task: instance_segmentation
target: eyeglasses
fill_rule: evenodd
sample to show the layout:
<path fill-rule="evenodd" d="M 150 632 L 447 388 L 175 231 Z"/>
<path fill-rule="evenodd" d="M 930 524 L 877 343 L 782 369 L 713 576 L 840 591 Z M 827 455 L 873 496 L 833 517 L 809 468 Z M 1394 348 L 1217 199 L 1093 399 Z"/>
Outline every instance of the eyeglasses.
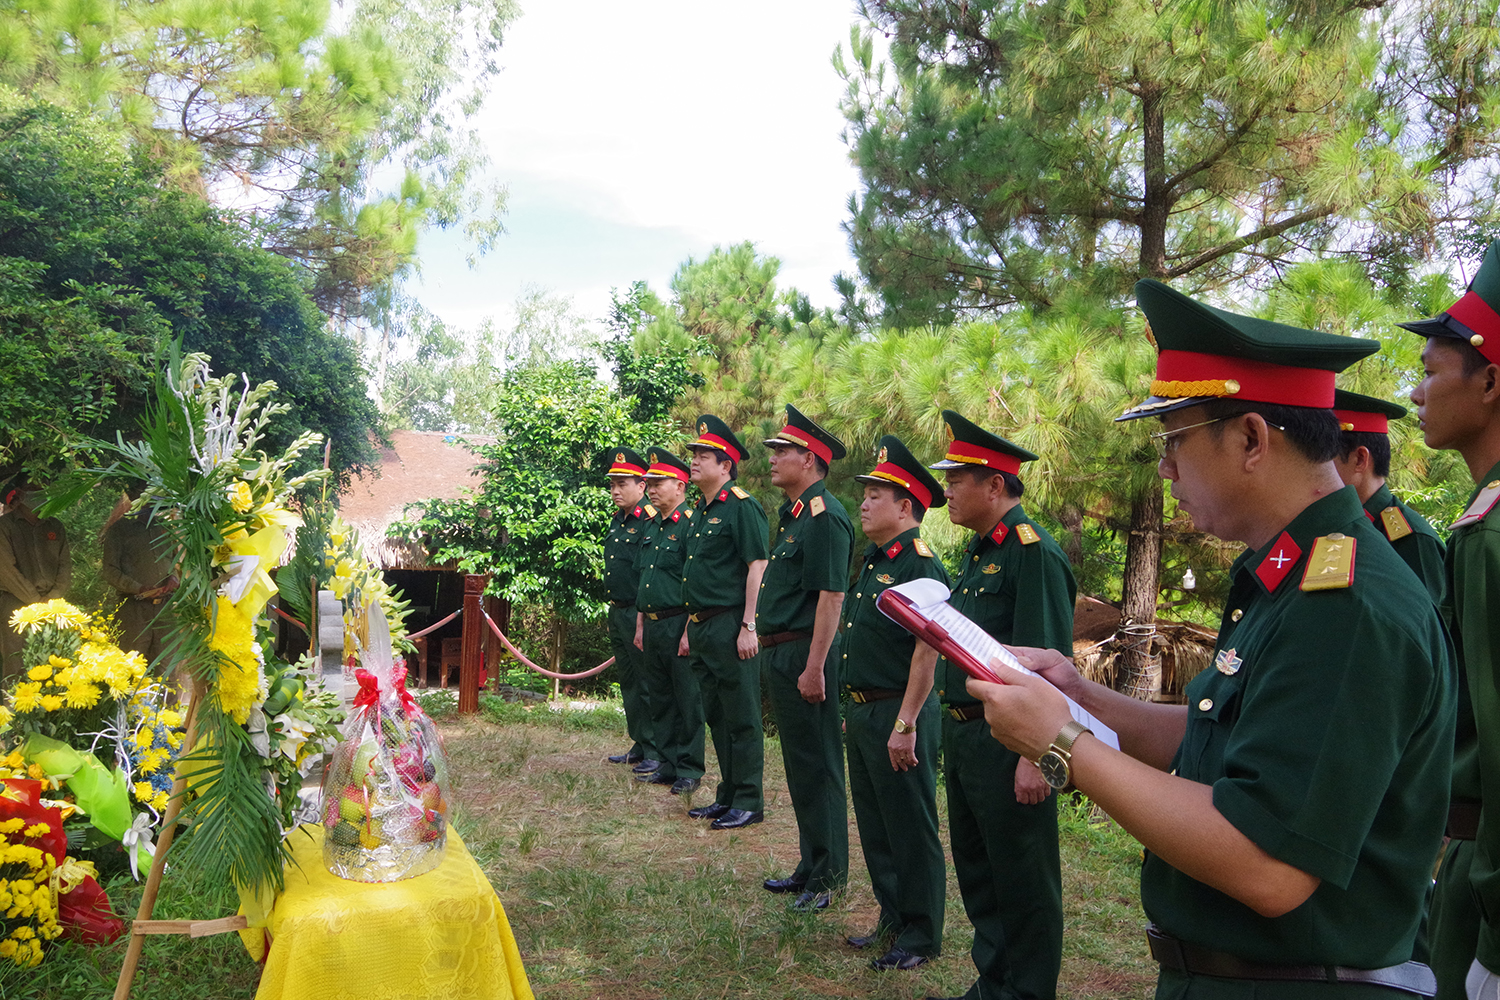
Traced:
<path fill-rule="evenodd" d="M 1181 440 L 1178 436 L 1189 430 L 1210 425 L 1245 414 L 1236 413 L 1170 430 L 1151 434 L 1150 437 L 1157 450 L 1159 457 L 1164 459 L 1173 456 L 1180 445 Z M 1286 427 L 1266 421 L 1268 427 L 1284 432 Z"/>

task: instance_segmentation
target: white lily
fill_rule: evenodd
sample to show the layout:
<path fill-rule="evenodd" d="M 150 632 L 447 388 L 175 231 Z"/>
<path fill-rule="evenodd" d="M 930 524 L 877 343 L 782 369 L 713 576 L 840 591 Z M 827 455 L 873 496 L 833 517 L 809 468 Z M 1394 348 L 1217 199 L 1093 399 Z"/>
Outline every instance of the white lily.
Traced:
<path fill-rule="evenodd" d="M 275 720 L 281 727 L 282 738 L 279 747 L 280 752 L 289 760 L 295 763 L 302 747 L 315 728 L 313 724 L 288 714 L 283 714 Z"/>
<path fill-rule="evenodd" d="M 152 819 L 145 811 L 136 815 L 131 827 L 126 830 L 120 840 L 125 849 L 129 860 L 133 878 L 139 881 L 138 852 L 144 850 L 148 857 L 154 857 L 155 846 L 151 838 Z"/>

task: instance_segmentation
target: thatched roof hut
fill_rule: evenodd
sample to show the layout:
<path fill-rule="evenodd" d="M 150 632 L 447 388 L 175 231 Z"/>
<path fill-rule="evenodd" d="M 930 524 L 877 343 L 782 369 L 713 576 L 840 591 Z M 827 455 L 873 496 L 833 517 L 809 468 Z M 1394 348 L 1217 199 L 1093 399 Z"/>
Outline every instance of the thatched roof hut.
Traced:
<path fill-rule="evenodd" d="M 430 499 L 456 499 L 480 484 L 476 458 L 454 434 L 400 430 L 390 433 L 391 446 L 378 446 L 381 464 L 377 470 L 354 478 L 339 500 L 340 515 L 358 531 L 368 557 L 382 569 L 443 569 L 430 563 L 427 552 L 419 545 L 386 537 L 389 527 L 406 516 L 406 505 Z M 483 443 L 490 439 L 469 437 L 470 442 Z"/>
<path fill-rule="evenodd" d="M 1074 650 L 1075 662 L 1085 677 L 1118 689 L 1121 681 L 1121 653 L 1127 648 L 1144 642 L 1155 660 L 1155 674 L 1147 680 L 1146 689 L 1132 693 L 1162 702 L 1182 703 L 1186 684 L 1211 662 L 1217 636 L 1215 631 L 1198 625 L 1158 618 L 1153 629 L 1138 629 L 1122 622 L 1119 607 L 1093 598 L 1080 597 L 1075 608 Z"/>

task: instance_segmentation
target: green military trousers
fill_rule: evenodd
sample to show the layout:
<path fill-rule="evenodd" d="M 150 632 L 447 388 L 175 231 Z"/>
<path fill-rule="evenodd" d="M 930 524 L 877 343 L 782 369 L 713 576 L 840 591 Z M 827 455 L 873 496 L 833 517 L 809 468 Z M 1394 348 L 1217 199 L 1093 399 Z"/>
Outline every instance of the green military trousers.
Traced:
<path fill-rule="evenodd" d="M 757 812 L 763 811 L 763 739 L 760 698 L 760 655 L 740 661 L 735 645 L 744 609 L 732 608 L 705 621 L 687 624 L 690 664 L 701 691 L 704 718 L 710 733 L 721 773 L 714 802 L 727 807 Z"/>
<path fill-rule="evenodd" d="M 1055 794 L 1036 805 L 1020 805 L 1014 795 L 1014 776 L 1019 757 L 995 740 L 983 719 L 960 722 L 943 713 L 943 742 L 950 831 L 955 869 L 965 909 L 975 931 L 971 954 L 979 978 L 966 995 L 971 1000 L 1000 999 L 1053 1000 L 1060 970 L 1063 924 Z"/>
<path fill-rule="evenodd" d="M 1465 980 L 1476 951 L 1481 915 L 1469 882 L 1469 871 L 1475 848 L 1473 840 L 1454 840 L 1448 842 L 1439 867 L 1430 904 L 1428 926 L 1429 962 L 1437 979 L 1437 1000 L 1466 1000 Z"/>
<path fill-rule="evenodd" d="M 792 877 L 806 882 L 805 891 L 815 892 L 842 890 L 848 875 L 848 820 L 838 683 L 839 641 L 833 641 L 823 663 L 824 699 L 815 705 L 804 700 L 798 690 L 796 681 L 807 665 L 811 637 L 778 644 L 761 652 L 763 679 L 775 713 L 788 789 L 798 826 L 800 859 Z"/>
<path fill-rule="evenodd" d="M 1414 1000 L 1415 995 L 1381 986 L 1358 982 L 1290 981 L 1233 979 L 1188 974 L 1177 970 L 1161 968 L 1155 994 L 1156 1000 Z"/>
<path fill-rule="evenodd" d="M 848 706 L 846 720 L 849 781 L 860 840 L 880 914 L 875 930 L 878 935 L 894 935 L 893 946 L 922 956 L 935 957 L 941 953 L 946 883 L 946 866 L 939 831 L 936 800 L 936 771 L 941 741 L 940 710 L 936 694 L 930 694 L 916 720 L 916 766 L 901 772 L 892 767 L 887 744 L 902 704 L 899 697 Z"/>
<path fill-rule="evenodd" d="M 662 753 L 662 774 L 674 778 L 701 778 L 704 772 L 705 737 L 702 696 L 687 657 L 678 655 L 679 642 L 687 622 L 686 614 L 652 621 L 648 616 L 643 623 L 644 673 L 649 701 L 654 713 L 654 729 L 657 744 Z"/>
<path fill-rule="evenodd" d="M 609 638 L 617 669 L 626 718 L 627 732 L 632 741 L 629 753 L 660 761 L 663 755 L 657 746 L 653 719 L 644 676 L 644 653 L 634 645 L 637 611 L 634 605 L 619 607 L 612 602 L 609 613 Z"/>

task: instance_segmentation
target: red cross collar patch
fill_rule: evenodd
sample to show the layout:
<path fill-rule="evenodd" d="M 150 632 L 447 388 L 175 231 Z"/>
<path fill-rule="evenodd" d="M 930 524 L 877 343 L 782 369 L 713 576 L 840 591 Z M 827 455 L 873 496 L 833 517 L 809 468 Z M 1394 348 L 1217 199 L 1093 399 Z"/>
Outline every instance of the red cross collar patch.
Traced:
<path fill-rule="evenodd" d="M 1267 591 L 1273 593 L 1290 572 L 1302 555 L 1302 550 L 1284 530 L 1277 540 L 1269 547 L 1267 556 L 1262 559 L 1255 573 Z"/>
<path fill-rule="evenodd" d="M 719 501 L 723 501 L 727 500 L 728 496 L 728 490 L 721 490 L 716 499 Z"/>
<path fill-rule="evenodd" d="M 642 509 L 640 506 L 636 506 L 633 511 L 631 516 L 638 518 L 642 515 Z"/>
<path fill-rule="evenodd" d="M 681 512 L 677 510 L 674 510 L 671 515 L 671 519 L 674 523 L 678 522 L 681 516 Z"/>
<path fill-rule="evenodd" d="M 889 559 L 894 559 L 902 550 L 903 546 L 901 542 L 897 541 L 885 550 L 885 553 Z"/>
<path fill-rule="evenodd" d="M 991 533 L 990 537 L 997 545 L 1003 542 L 1009 531 L 1008 527 L 1001 521 Z"/>
<path fill-rule="evenodd" d="M 792 506 L 790 510 L 791 517 L 794 519 L 799 517 L 804 507 L 802 502 L 799 498 Z"/>

